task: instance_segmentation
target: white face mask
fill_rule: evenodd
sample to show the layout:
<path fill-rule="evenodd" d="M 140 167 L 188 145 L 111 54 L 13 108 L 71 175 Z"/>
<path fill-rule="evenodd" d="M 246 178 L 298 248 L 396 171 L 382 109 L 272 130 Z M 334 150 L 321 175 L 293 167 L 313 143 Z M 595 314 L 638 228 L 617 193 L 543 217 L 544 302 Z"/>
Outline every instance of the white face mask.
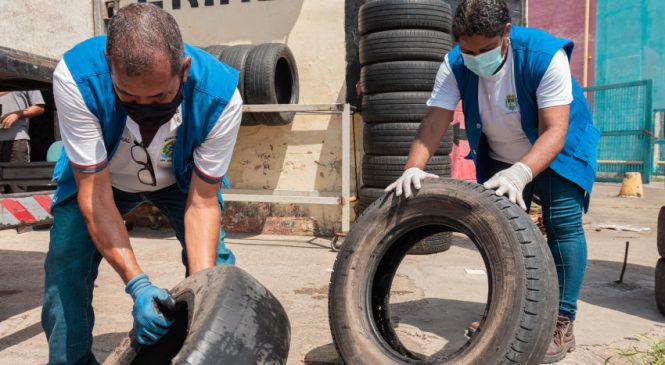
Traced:
<path fill-rule="evenodd" d="M 496 72 L 503 62 L 502 47 L 501 45 L 496 48 L 476 56 L 474 56 L 462 53 L 464 64 L 470 71 L 481 77 L 488 77 L 492 75 Z"/>

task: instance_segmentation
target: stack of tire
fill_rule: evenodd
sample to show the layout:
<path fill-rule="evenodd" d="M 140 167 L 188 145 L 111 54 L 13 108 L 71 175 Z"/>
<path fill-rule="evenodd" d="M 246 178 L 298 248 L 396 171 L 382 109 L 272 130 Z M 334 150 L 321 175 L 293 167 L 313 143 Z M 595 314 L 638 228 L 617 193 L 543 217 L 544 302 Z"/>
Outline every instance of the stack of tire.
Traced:
<path fill-rule="evenodd" d="M 413 141 L 420 123 L 427 110 L 426 102 L 432 91 L 437 72 L 445 56 L 453 46 L 452 38 L 450 34 L 452 18 L 450 5 L 442 0 L 375 0 L 362 5 L 359 11 L 358 30 L 360 35 L 359 60 L 361 64 L 360 87 L 363 97 L 362 103 L 364 155 L 362 170 L 363 187 L 359 191 L 358 210 L 362 211 L 383 194 L 384 189 L 401 176 Z M 450 129 L 426 167 L 425 171 L 444 177 L 449 177 L 451 172 L 451 160 L 450 155 L 454 135 Z M 414 254 L 428 254 L 447 250 L 450 245 L 451 233 L 436 233 L 424 239 L 414 246 L 409 253 Z"/>
<path fill-rule="evenodd" d="M 240 75 L 238 83 L 238 88 L 245 104 L 297 104 L 299 97 L 299 81 L 296 63 L 293 54 L 285 44 L 275 43 L 267 43 L 256 45 L 238 45 L 234 46 L 216 45 L 203 48 L 209 53 L 221 61 L 239 71 Z M 286 125 L 292 122 L 296 114 L 291 112 L 272 113 L 243 113 L 242 125 Z"/>
<path fill-rule="evenodd" d="M 665 206 L 660 209 L 658 218 L 657 235 L 657 246 L 660 257 L 656 264 L 655 275 L 655 297 L 658 308 L 661 313 L 665 316 Z"/>

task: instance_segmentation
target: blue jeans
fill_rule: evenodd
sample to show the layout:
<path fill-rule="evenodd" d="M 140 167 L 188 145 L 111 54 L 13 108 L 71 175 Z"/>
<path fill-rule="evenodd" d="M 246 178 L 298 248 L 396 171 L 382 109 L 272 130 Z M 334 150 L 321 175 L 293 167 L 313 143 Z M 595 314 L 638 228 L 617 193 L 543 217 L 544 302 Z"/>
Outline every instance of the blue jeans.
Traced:
<path fill-rule="evenodd" d="M 534 194 L 540 198 L 543 211 L 543 222 L 546 229 L 548 245 L 553 256 L 556 267 L 558 278 L 560 299 L 559 304 L 559 315 L 574 320 L 576 316 L 577 302 L 586 269 L 587 259 L 587 247 L 582 220 L 585 198 L 585 192 L 582 188 L 548 168 L 534 179 L 534 181 L 525 187 L 523 196 L 528 208 Z M 501 162 L 491 160 L 489 176 L 512 165 Z"/>
<path fill-rule="evenodd" d="M 86 227 L 75 195 L 55 206 L 53 210 L 54 223 L 51 229 L 49 249 L 45 262 L 45 287 L 42 314 L 42 325 L 47 337 L 49 348 L 49 364 L 98 364 L 92 352 L 94 317 L 92 303 L 94 283 L 102 257 L 95 247 Z M 184 240 L 184 212 L 187 196 L 174 185 L 156 192 L 128 193 L 115 189 L 113 191 L 116 206 L 122 215 L 126 214 L 143 202 L 151 202 L 168 218 L 169 222 L 182 246 L 182 261 L 185 267 L 187 262 Z M 220 237 L 217 251 L 216 264 L 235 264 L 235 258 L 232 252 L 224 246 L 224 231 L 220 226 Z"/>

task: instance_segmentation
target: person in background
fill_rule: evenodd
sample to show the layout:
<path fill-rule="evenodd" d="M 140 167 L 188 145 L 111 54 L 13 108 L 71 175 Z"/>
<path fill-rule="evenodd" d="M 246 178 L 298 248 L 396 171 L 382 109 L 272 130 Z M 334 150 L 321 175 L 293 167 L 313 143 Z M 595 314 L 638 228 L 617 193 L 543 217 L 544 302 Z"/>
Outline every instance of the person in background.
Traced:
<path fill-rule="evenodd" d="M 0 92 L 0 162 L 23 163 L 30 162 L 30 152 L 29 119 L 40 116 L 44 113 L 44 101 L 40 91 L 15 91 L 13 92 Z M 18 193 L 25 192 L 25 188 L 16 185 L 0 186 L 0 194 L 5 193 Z"/>
<path fill-rule="evenodd" d="M 587 247 L 581 216 L 587 211 L 597 169 L 596 147 L 600 137 L 599 131 L 593 126 L 591 113 L 582 89 L 572 77 L 569 62 L 574 46 L 573 42 L 555 37 L 540 30 L 512 25 L 509 10 L 504 0 L 463 0 L 457 9 L 453 22 L 452 33 L 458 44 L 446 57 L 439 70 L 425 116 L 414 141 L 402 176 L 385 190 L 412 196 L 412 187 L 419 190 L 422 179 L 438 177 L 423 171 L 429 158 L 435 152 L 453 117 L 453 112 L 461 99 L 471 151 L 469 157 L 475 161 L 478 182 L 528 211 L 533 194 L 541 199 L 548 243 L 556 265 L 560 296 L 557 324 L 543 362 L 550 363 L 559 361 L 575 348 L 573 325 L 576 315 L 578 297 L 586 269 Z M 476 322 L 469 328 L 471 333 L 481 329 L 482 323 Z"/>

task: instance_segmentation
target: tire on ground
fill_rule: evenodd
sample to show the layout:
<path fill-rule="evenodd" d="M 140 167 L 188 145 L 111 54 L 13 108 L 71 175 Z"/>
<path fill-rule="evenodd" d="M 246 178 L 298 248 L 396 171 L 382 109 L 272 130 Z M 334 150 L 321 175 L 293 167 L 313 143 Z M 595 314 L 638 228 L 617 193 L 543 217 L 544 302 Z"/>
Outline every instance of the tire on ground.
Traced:
<path fill-rule="evenodd" d="M 290 325 L 287 315 L 280 303 L 269 291 L 243 270 L 233 266 L 218 266 L 192 275 L 174 287 L 171 291 L 172 296 L 176 299 L 178 310 L 174 317 L 176 322 L 166 335 L 153 346 L 141 346 L 135 341 L 133 331 L 126 337 L 104 363 L 109 365 L 172 364 L 184 364 L 188 365 L 203 364 L 209 365 L 222 364 L 285 364 L 290 346 Z"/>
<path fill-rule="evenodd" d="M 462 232 L 472 239 L 487 262 L 489 293 L 485 319 L 481 325 L 483 330 L 474 337 L 471 345 L 461 348 L 448 362 L 463 364 L 540 364 L 550 341 L 557 314 L 558 288 L 554 263 L 544 238 L 527 214 L 514 204 L 477 184 L 456 180 L 443 179 L 425 181 L 422 188 L 415 197 L 407 200 L 389 194 L 377 200 L 361 215 L 349 233 L 334 265 L 329 292 L 329 322 L 337 349 L 347 364 L 427 364 L 442 363 L 431 359 L 421 359 L 404 347 L 395 332 L 390 314 L 390 287 L 400 262 L 411 246 L 434 228 Z"/>
<path fill-rule="evenodd" d="M 373 64 L 362 67 L 360 77 L 360 86 L 363 94 L 371 94 L 388 92 L 411 91 L 420 91 L 431 92 L 433 88 L 437 73 L 442 62 L 424 61 L 398 61 L 396 62 L 388 62 Z"/>
<path fill-rule="evenodd" d="M 360 7 L 358 28 L 361 35 L 378 31 L 398 29 L 430 29 L 450 33 L 452 21 L 451 6 L 445 2 L 440 0 L 381 0 L 367 3 Z"/>
<path fill-rule="evenodd" d="M 363 138 L 363 145 L 365 154 L 378 155 L 408 156 L 412 144 L 415 138 L 420 123 L 377 123 L 367 124 L 364 125 Z M 450 126 L 440 143 L 435 155 L 449 155 L 452 150 L 454 134 L 453 127 Z"/>
<path fill-rule="evenodd" d="M 406 122 L 417 123 L 421 121 L 427 111 L 427 107 L 426 103 L 430 96 L 430 92 L 391 92 L 371 95 L 364 95 L 362 102 L 362 119 L 367 123 L 389 122 L 404 123 Z"/>
<path fill-rule="evenodd" d="M 239 71 L 238 90 L 244 102 L 247 103 L 246 92 L 246 88 L 244 80 L 246 72 L 246 67 L 249 53 L 254 49 L 255 45 L 235 45 L 227 48 L 223 51 L 219 60 Z M 251 113 L 243 113 L 242 118 L 241 125 L 247 126 L 258 125 L 258 124 Z"/>
<path fill-rule="evenodd" d="M 424 238 L 415 244 L 407 253 L 411 255 L 426 255 L 438 253 L 446 251 L 450 248 L 452 241 L 452 233 L 448 232 L 439 232 Z M 358 202 L 356 208 L 359 215 L 376 200 L 385 194 L 384 189 L 366 187 L 362 187 L 360 190 Z"/>
<path fill-rule="evenodd" d="M 665 258 L 660 258 L 657 263 L 655 271 L 655 295 L 657 306 L 660 312 L 665 316 Z"/>
<path fill-rule="evenodd" d="M 665 258 L 665 207 L 661 207 L 658 217 L 657 230 L 657 246 L 660 257 Z"/>
<path fill-rule="evenodd" d="M 446 53 L 452 49 L 453 42 L 450 35 L 439 31 L 406 29 L 401 29 L 372 33 L 361 37 L 359 44 L 359 57 L 361 65 L 365 65 L 382 62 L 401 61 L 429 61 L 442 62 Z"/>
<path fill-rule="evenodd" d="M 260 44 L 250 53 L 245 74 L 246 95 L 248 104 L 297 104 L 299 99 L 299 81 L 297 68 L 293 54 L 286 45 L 276 43 Z M 281 113 L 254 113 L 254 117 L 257 122 L 266 125 L 285 125 L 291 123 L 296 113 L 290 112 Z"/>
<path fill-rule="evenodd" d="M 408 156 L 385 156 L 365 155 L 363 159 L 362 176 L 363 182 L 366 186 L 380 188 L 385 188 L 397 180 L 402 175 Z M 433 156 L 425 167 L 425 171 L 440 176 L 450 176 L 451 170 L 451 158 L 448 156 Z"/>

